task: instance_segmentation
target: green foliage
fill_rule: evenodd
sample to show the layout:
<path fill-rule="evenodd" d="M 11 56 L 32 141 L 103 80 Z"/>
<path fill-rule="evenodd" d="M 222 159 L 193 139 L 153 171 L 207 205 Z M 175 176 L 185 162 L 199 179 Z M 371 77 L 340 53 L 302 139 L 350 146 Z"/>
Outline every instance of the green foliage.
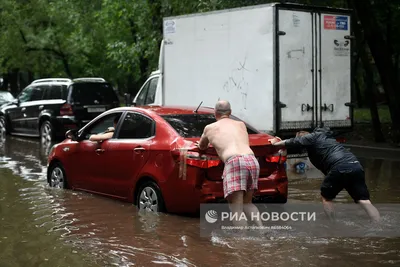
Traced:
<path fill-rule="evenodd" d="M 354 110 L 354 118 L 355 122 L 360 123 L 360 122 L 365 123 L 370 123 L 372 122 L 370 109 L 368 108 L 358 108 Z M 380 122 L 384 124 L 390 124 L 391 122 L 390 112 L 387 106 L 380 106 L 379 108 L 378 106 L 378 111 L 380 119 Z"/>
<path fill-rule="evenodd" d="M 110 0 L 1 0 L 0 13 L 0 73 L 6 73 L 13 69 L 34 73 L 35 78 L 44 77 L 64 77 L 101 76 L 126 90 L 129 88 L 137 90 L 150 71 L 156 69 L 158 63 L 159 45 L 162 38 L 162 23 L 164 17 L 253 5 L 263 4 L 280 1 L 265 0 Z M 346 7 L 347 0 L 293 0 L 289 2 L 297 3 L 341 7 Z M 390 3 L 392 10 L 391 20 L 394 25 L 392 31 L 397 30 L 397 23 L 400 13 L 394 4 Z M 393 34 L 392 39 L 397 42 L 392 46 L 397 49 L 397 45 L 400 41 L 398 35 Z M 379 9 L 383 15 L 387 11 L 381 3 Z"/>

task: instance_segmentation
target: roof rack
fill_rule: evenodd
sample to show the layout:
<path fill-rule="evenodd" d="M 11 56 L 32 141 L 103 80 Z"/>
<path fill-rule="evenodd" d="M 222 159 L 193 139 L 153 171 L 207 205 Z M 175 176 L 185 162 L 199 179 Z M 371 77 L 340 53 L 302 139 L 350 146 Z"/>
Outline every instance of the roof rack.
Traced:
<path fill-rule="evenodd" d="M 73 82 L 82 82 L 86 81 L 101 82 L 106 82 L 106 80 L 102 78 L 92 77 L 82 77 L 84 78 L 79 78 L 73 79 Z"/>
<path fill-rule="evenodd" d="M 41 79 L 35 80 L 31 83 L 33 84 L 47 82 L 70 82 L 73 80 L 66 78 L 44 78 L 46 79 Z"/>

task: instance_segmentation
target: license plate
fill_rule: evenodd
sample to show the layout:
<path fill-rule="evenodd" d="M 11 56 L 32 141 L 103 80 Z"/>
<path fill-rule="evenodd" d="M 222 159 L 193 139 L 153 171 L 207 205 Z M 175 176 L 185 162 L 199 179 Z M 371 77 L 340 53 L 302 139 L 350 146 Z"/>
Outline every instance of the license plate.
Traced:
<path fill-rule="evenodd" d="M 95 113 L 104 112 L 105 110 L 105 108 L 103 107 L 101 108 L 87 108 L 87 111 L 90 113 Z"/>

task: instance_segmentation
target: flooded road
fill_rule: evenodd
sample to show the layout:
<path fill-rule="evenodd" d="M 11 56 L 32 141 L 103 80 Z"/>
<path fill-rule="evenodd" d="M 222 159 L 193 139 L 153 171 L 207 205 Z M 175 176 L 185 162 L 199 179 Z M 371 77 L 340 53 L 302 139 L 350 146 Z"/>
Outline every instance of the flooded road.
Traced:
<path fill-rule="evenodd" d="M 133 205 L 84 193 L 67 190 L 54 190 L 46 186 L 46 158 L 48 150 L 41 148 L 36 140 L 8 137 L 5 143 L 0 144 L 0 266 L 179 266 L 332 266 L 400 266 L 400 238 L 346 238 L 272 239 L 268 241 L 259 239 L 230 239 L 214 237 L 202 238 L 199 234 L 199 219 L 163 214 L 138 213 Z M 366 169 L 366 177 L 373 201 L 379 203 L 400 203 L 400 161 L 372 160 L 360 158 Z M 289 202 L 320 202 L 319 187 L 322 180 L 290 174 L 289 195 Z M 337 201 L 349 203 L 353 202 L 345 191 L 338 196 Z"/>

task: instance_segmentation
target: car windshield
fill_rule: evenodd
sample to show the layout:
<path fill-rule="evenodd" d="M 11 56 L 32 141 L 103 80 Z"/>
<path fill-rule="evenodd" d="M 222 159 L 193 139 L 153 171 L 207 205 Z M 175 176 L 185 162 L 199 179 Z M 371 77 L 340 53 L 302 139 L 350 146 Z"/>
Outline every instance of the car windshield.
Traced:
<path fill-rule="evenodd" d="M 6 92 L 2 91 L 4 92 L 0 92 L 0 103 L 10 102 L 14 100 L 14 98 L 10 92 Z"/>
<path fill-rule="evenodd" d="M 73 101 L 82 104 L 110 104 L 119 100 L 114 90 L 110 84 L 106 83 L 76 83 L 72 85 L 72 93 L 71 98 L 72 96 Z"/>
<path fill-rule="evenodd" d="M 216 120 L 213 114 L 175 114 L 173 115 L 161 115 L 161 117 L 169 123 L 182 137 L 186 138 L 190 138 L 201 137 L 204 129 L 207 125 L 215 122 Z M 260 133 L 257 130 L 246 124 L 248 134 L 256 134 Z M 241 120 L 233 116 L 230 118 L 237 120 L 241 121 Z"/>

